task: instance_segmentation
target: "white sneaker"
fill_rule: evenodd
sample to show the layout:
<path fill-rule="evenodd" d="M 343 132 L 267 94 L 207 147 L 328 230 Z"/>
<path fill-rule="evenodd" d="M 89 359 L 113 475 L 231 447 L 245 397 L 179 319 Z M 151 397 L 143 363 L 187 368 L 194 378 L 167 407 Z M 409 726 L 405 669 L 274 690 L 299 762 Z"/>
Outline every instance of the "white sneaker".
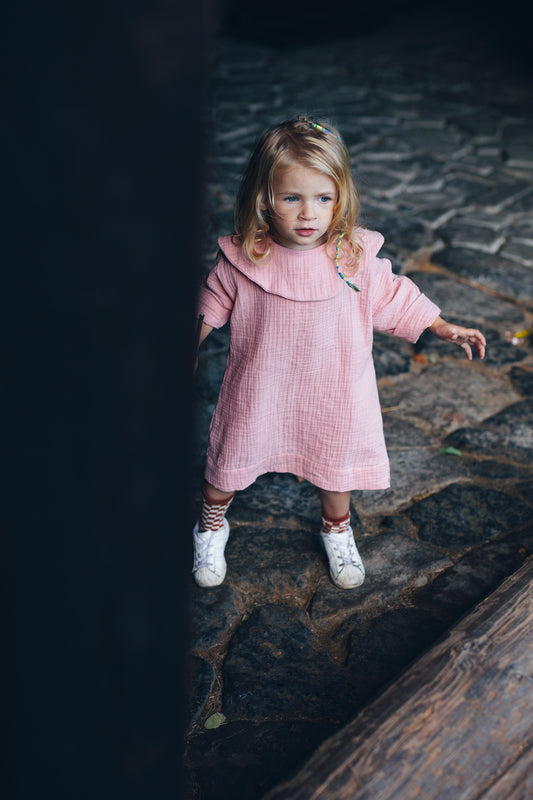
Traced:
<path fill-rule="evenodd" d="M 226 573 L 226 562 L 224 556 L 224 551 L 229 535 L 229 525 L 225 517 L 223 527 L 215 531 L 210 530 L 199 532 L 199 523 L 197 522 L 193 531 L 194 558 L 193 573 L 197 585 L 203 587 L 219 586 L 224 580 Z"/>
<path fill-rule="evenodd" d="M 365 569 L 354 540 L 352 527 L 343 533 L 331 533 L 319 532 L 328 557 L 331 579 L 339 588 L 348 589 L 360 586 L 365 578 Z"/>

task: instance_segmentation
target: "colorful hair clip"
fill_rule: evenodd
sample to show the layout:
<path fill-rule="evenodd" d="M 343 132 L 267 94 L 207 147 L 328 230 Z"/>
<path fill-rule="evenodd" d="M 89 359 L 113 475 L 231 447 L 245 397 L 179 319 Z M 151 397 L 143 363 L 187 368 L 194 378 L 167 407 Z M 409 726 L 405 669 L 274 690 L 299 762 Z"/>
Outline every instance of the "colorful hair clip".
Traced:
<path fill-rule="evenodd" d="M 340 138 L 333 133 L 333 132 L 328 129 L 317 123 L 311 123 L 311 124 L 314 129 L 324 132 L 332 136 L 338 140 L 340 142 Z"/>

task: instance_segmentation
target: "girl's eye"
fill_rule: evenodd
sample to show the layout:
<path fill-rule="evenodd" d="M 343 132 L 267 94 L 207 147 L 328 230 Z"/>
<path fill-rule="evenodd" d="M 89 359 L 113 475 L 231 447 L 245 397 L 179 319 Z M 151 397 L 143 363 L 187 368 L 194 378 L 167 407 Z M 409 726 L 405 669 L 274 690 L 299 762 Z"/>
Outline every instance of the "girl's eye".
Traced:
<path fill-rule="evenodd" d="M 284 199 L 288 202 L 296 202 L 297 200 L 298 199 L 294 196 L 288 196 Z"/>
<path fill-rule="evenodd" d="M 320 202 L 322 203 L 326 203 L 331 201 L 333 199 L 329 196 L 325 195 L 320 197 Z"/>

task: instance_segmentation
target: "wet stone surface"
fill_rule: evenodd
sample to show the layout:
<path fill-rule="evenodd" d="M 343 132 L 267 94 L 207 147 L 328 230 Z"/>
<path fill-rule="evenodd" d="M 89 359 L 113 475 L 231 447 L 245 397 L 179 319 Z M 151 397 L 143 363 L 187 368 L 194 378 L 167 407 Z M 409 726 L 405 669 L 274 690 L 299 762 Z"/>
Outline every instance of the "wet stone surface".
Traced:
<path fill-rule="evenodd" d="M 475 604 L 481 601 L 533 551 L 533 352 L 530 331 L 533 325 L 533 94 L 529 77 L 456 18 L 417 12 L 415 25 L 408 15 L 350 39 L 285 48 L 282 59 L 272 46 L 220 35 L 212 54 L 212 101 L 205 130 L 211 131 L 206 166 L 205 234 L 201 255 L 202 270 L 211 269 L 219 236 L 231 232 L 234 198 L 249 149 L 265 127 L 301 112 L 335 121 L 346 139 L 360 191 L 363 223 L 385 234 L 382 256 L 390 258 L 395 272 L 407 274 L 441 307 L 444 318 L 483 329 L 488 339 L 487 360 L 468 362 L 460 348 L 442 343 L 426 332 L 415 346 L 376 332 L 373 348 L 393 483 L 388 491 L 352 493 L 352 524 L 368 577 L 358 590 L 341 590 L 332 584 L 319 538 L 320 504 L 315 488 L 291 475 L 264 475 L 234 499 L 228 515 L 232 531 L 226 550 L 228 570 L 224 585 L 207 590 L 191 585 L 190 723 L 186 740 L 187 800 L 258 800 L 275 784 L 290 777 L 328 736 L 335 732 Z M 193 389 L 197 409 L 195 458 L 192 467 L 198 508 L 208 429 L 224 371 L 230 326 L 212 333 L 203 345 Z M 224 715 L 218 728 L 203 727 L 216 711 Z"/>
<path fill-rule="evenodd" d="M 401 671 L 407 667 L 421 652 L 432 644 L 445 629 L 445 625 L 437 620 L 430 612 L 420 608 L 411 608 L 407 607 L 393 610 L 356 625 L 349 635 L 347 645 L 348 654 L 345 668 L 356 694 L 358 708 L 363 707 Z M 389 657 L 394 652 L 394 661 Z"/>
<path fill-rule="evenodd" d="M 492 456 L 499 455 L 513 461 L 527 465 L 531 465 L 533 457 L 533 398 L 529 397 L 527 399 L 511 405 L 486 420 L 480 425 L 474 428 L 463 428 L 455 431 L 446 438 L 444 445 L 452 446 L 473 454 Z"/>
<path fill-rule="evenodd" d="M 421 574 L 427 575 L 436 574 L 451 564 L 451 560 L 429 545 L 393 531 L 384 530 L 379 535 L 366 537 L 357 543 L 359 551 L 364 562 L 367 575 L 364 584 L 356 590 L 348 591 L 339 589 L 327 580 L 321 582 L 313 598 L 309 611 L 312 620 L 322 629 L 335 630 L 339 623 L 356 612 L 382 610 L 397 601 L 411 584 L 416 581 Z"/>
<path fill-rule="evenodd" d="M 442 274 L 431 272 L 423 272 L 414 270 L 408 273 L 410 277 L 422 291 L 430 297 L 438 305 L 445 310 L 446 318 L 454 317 L 463 321 L 468 321 L 476 327 L 480 325 L 496 329 L 501 333 L 518 331 L 525 326 L 524 312 L 516 305 L 465 284 L 459 285 Z M 425 342 L 433 341 L 434 337 L 423 335 Z"/>
<path fill-rule="evenodd" d="M 235 634 L 228 650 L 224 665 L 223 676 L 225 689 L 223 710 L 229 718 L 236 717 L 253 718 L 258 715 L 273 718 L 280 716 L 314 720 L 319 719 L 344 720 L 345 699 L 350 690 L 344 674 L 324 649 L 319 646 L 307 623 L 308 619 L 306 613 L 281 605 L 268 605 L 255 610 Z"/>
<path fill-rule="evenodd" d="M 485 459 L 467 459 L 466 464 L 469 473 L 472 477 L 477 476 L 484 478 L 491 482 L 501 483 L 511 485 L 526 485 L 531 478 L 531 469 L 526 467 L 522 468 L 516 464 L 510 462 L 498 461 L 489 458 Z"/>
<path fill-rule="evenodd" d="M 467 485 L 453 484 L 413 505 L 407 512 L 411 520 L 417 525 L 420 539 L 433 544 L 447 551 L 459 550 L 482 543 L 487 540 L 519 528 L 527 523 L 531 517 L 531 508 L 513 496 L 472 484 Z"/>
<path fill-rule="evenodd" d="M 201 764 L 202 768 L 191 769 L 191 779 L 190 794 L 200 796 L 204 800 L 235 800 L 237 790 L 241 798 L 259 798 L 269 789 L 301 767 L 306 759 L 338 727 L 333 723 L 304 720 L 260 720 L 256 721 L 242 720 L 225 724 L 220 728 L 205 735 L 191 739 L 187 757 L 190 764 L 194 766 Z"/>
<path fill-rule="evenodd" d="M 207 589 L 194 586 L 191 591 L 191 636 L 193 651 L 202 652 L 223 644 L 228 638 L 232 629 L 243 612 L 243 607 L 238 592 L 227 584 Z"/>
<path fill-rule="evenodd" d="M 286 519 L 295 519 L 301 522 L 305 520 L 315 523 L 320 512 L 320 503 L 315 489 L 308 483 L 304 481 L 299 482 L 295 476 L 284 474 L 268 474 L 257 479 L 255 483 L 244 492 L 236 496 L 232 506 L 232 511 L 239 514 L 239 518 L 246 519 L 250 517 L 264 520 L 266 508 L 270 517 L 282 517 Z"/>
<path fill-rule="evenodd" d="M 323 571 L 324 557 L 315 531 L 304 531 L 296 529 L 286 529 L 273 525 L 265 529 L 254 529 L 250 526 L 244 526 L 234 531 L 232 538 L 232 546 L 227 548 L 228 573 L 226 580 L 246 594 L 249 602 L 268 602 L 269 598 L 282 600 L 297 606 L 305 606 L 312 595 Z"/>
<path fill-rule="evenodd" d="M 412 420 L 418 424 L 424 423 L 426 428 L 436 436 L 444 431 L 450 432 L 456 428 L 477 422 L 505 407 L 514 399 L 512 389 L 497 375 L 490 375 L 480 370 L 472 369 L 464 357 L 459 362 L 454 359 L 456 350 L 462 352 L 460 348 L 453 345 L 447 345 L 453 355 L 428 366 L 418 374 L 401 375 L 393 384 L 383 386 L 380 395 L 383 407 L 391 409 L 391 421 L 398 417 Z"/>
<path fill-rule="evenodd" d="M 435 254 L 434 259 L 436 264 L 445 267 L 459 277 L 468 281 L 473 285 L 499 293 L 505 298 L 523 303 L 531 307 L 533 303 L 533 289 L 531 279 L 531 268 L 508 258 L 502 258 L 502 254 L 474 253 L 464 248 L 448 248 Z"/>
<path fill-rule="evenodd" d="M 413 603 L 418 607 L 430 610 L 448 626 L 488 595 L 506 577 L 518 568 L 524 559 L 533 552 L 533 527 L 530 523 L 526 528 L 496 541 L 488 542 L 469 551 L 452 566 L 426 586 L 420 589 L 413 597 Z"/>
<path fill-rule="evenodd" d="M 373 353 L 373 357 L 377 379 L 390 375 L 391 376 L 403 373 L 409 372 L 412 353 L 411 348 L 405 343 L 398 339 L 379 332 L 375 332 L 374 336 Z"/>
<path fill-rule="evenodd" d="M 353 502 L 358 509 L 366 514 L 389 513 L 411 503 L 414 498 L 426 495 L 468 475 L 468 466 L 463 461 L 451 456 L 441 453 L 439 447 L 407 447 L 399 448 L 391 446 L 389 450 L 391 485 L 390 489 L 379 491 L 356 491 L 352 493 Z"/>
<path fill-rule="evenodd" d="M 519 367 L 514 367 L 510 370 L 509 375 L 513 386 L 518 393 L 525 397 L 529 397 L 533 396 L 533 370 L 530 366 L 527 370 Z"/>
<path fill-rule="evenodd" d="M 205 703 L 211 692 L 215 679 L 215 671 L 211 664 L 191 654 L 188 667 L 190 688 L 189 699 L 189 712 L 192 724 L 195 722 Z"/>

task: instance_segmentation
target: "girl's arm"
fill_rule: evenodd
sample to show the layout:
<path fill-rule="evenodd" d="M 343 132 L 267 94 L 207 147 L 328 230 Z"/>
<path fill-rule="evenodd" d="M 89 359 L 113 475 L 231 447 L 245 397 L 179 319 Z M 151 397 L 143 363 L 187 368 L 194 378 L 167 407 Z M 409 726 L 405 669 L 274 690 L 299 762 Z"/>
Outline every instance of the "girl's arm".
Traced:
<path fill-rule="evenodd" d="M 198 348 L 207 337 L 212 331 L 214 328 L 208 325 L 202 320 L 201 326 L 198 343 Z"/>
<path fill-rule="evenodd" d="M 461 347 L 465 352 L 468 359 L 472 361 L 472 346 L 476 351 L 479 358 L 483 359 L 485 354 L 486 340 L 482 333 L 478 329 L 465 328 L 461 326 L 448 323 L 439 316 L 428 329 L 440 339 L 454 343 Z"/>
<path fill-rule="evenodd" d="M 198 365 L 198 354 L 199 348 L 202 343 L 212 331 L 213 327 L 206 324 L 203 320 L 203 313 L 198 318 L 196 324 L 196 331 L 193 358 L 193 373 L 195 373 Z"/>

